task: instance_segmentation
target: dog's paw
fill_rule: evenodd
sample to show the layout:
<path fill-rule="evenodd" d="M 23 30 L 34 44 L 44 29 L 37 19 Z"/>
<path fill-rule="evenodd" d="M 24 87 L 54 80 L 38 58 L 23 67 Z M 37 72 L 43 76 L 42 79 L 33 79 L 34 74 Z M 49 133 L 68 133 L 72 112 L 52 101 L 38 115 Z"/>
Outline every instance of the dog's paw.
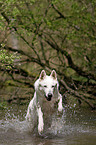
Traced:
<path fill-rule="evenodd" d="M 43 133 L 43 127 L 44 125 L 43 124 L 39 124 L 38 127 L 38 133 L 41 134 Z"/>
<path fill-rule="evenodd" d="M 58 109 L 59 112 L 62 112 L 63 111 L 63 107 L 61 106 L 59 106 Z"/>

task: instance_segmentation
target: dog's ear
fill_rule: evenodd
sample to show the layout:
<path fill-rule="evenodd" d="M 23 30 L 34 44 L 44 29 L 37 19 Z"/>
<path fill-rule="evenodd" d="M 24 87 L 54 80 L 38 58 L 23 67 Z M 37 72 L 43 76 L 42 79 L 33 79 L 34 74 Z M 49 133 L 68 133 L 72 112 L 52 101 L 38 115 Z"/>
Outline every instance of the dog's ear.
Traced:
<path fill-rule="evenodd" d="M 45 70 L 42 70 L 40 75 L 39 79 L 43 80 L 45 78 L 46 74 Z"/>
<path fill-rule="evenodd" d="M 51 73 L 51 75 L 50 75 L 53 79 L 57 79 L 56 71 L 54 69 Z"/>

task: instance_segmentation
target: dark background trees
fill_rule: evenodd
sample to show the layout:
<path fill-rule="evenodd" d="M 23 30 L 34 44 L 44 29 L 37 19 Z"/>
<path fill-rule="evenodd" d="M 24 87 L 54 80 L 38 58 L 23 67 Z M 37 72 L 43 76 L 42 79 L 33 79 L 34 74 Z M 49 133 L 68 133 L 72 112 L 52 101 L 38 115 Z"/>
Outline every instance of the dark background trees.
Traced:
<path fill-rule="evenodd" d="M 30 92 L 33 88 L 33 84 L 42 69 L 46 70 L 47 74 L 50 74 L 51 70 L 54 69 L 56 70 L 60 84 L 60 90 L 63 95 L 64 102 L 71 104 L 86 104 L 94 110 L 96 103 L 96 28 L 96 4 L 95 0 L 90 1 L 88 0 L 80 1 L 82 0 L 23 0 L 19 1 L 13 0 L 6 0 L 0 2 L 0 34 L 0 50 L 1 48 L 0 57 L 1 57 L 0 64 L 0 69 L 1 81 L 0 85 L 2 89 L 2 93 L 5 86 L 10 87 L 8 86 L 15 87 L 14 91 L 13 91 L 15 95 L 11 95 L 11 99 L 7 99 L 10 101 L 12 100 L 12 96 L 16 96 L 16 91 L 20 88 L 26 88 L 28 94 L 25 96 L 33 96 Z"/>

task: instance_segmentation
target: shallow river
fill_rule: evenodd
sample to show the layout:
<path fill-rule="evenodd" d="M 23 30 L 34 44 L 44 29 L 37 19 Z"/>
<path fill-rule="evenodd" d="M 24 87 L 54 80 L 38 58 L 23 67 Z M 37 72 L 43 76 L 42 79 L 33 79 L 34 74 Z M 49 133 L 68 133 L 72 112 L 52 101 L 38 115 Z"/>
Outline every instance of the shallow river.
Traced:
<path fill-rule="evenodd" d="M 29 128 L 25 120 L 25 118 L 27 107 L 26 105 L 10 105 L 7 109 L 1 110 L 0 111 L 0 145 L 96 145 L 96 111 L 92 111 L 87 109 L 83 109 L 77 108 L 79 109 L 73 108 L 75 109 L 70 108 L 69 109 L 67 105 L 64 109 L 63 116 L 55 121 L 54 123 L 53 121 L 53 128 L 49 129 L 47 133 L 47 131 L 41 136 L 40 137 L 37 133 L 33 133 L 29 131 Z"/>

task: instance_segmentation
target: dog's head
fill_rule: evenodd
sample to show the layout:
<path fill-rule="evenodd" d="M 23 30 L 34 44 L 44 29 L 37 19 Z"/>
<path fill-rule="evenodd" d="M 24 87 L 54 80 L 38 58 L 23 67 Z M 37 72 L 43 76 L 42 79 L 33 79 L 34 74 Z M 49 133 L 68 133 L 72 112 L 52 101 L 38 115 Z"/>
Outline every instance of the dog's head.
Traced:
<path fill-rule="evenodd" d="M 39 87 L 38 85 L 40 92 L 41 90 L 44 94 L 45 98 L 49 101 L 51 101 L 51 100 L 54 95 L 54 91 L 55 93 L 58 89 L 59 83 L 58 85 L 57 76 L 55 70 L 52 71 L 50 75 L 51 76 L 47 76 L 45 71 L 43 70 L 42 69 L 39 79 Z"/>

